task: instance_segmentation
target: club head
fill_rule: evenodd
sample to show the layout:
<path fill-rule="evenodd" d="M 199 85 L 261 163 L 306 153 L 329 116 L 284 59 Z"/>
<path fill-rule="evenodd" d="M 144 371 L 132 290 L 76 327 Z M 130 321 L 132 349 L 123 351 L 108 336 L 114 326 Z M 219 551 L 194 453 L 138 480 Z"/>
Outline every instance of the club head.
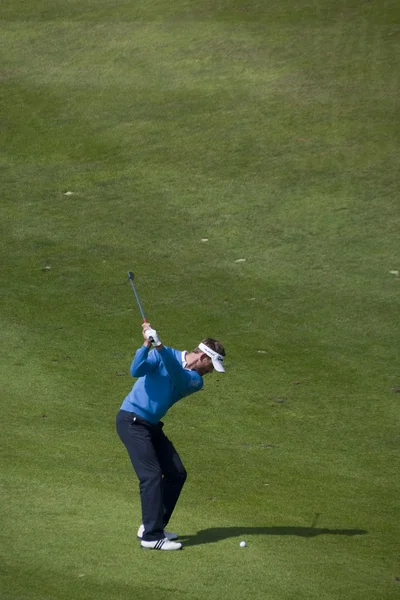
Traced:
<path fill-rule="evenodd" d="M 134 278 L 134 274 L 130 271 L 128 271 L 128 277 L 132 282 Z"/>

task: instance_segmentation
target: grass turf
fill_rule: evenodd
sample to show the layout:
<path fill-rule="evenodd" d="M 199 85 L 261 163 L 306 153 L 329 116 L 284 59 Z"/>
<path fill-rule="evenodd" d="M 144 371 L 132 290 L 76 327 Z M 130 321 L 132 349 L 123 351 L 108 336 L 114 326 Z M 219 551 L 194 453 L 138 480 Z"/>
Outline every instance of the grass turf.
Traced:
<path fill-rule="evenodd" d="M 2 597 L 8 600 L 170 598 L 369 599 L 393 599 L 399 594 L 395 544 L 398 539 L 398 394 L 398 320 L 399 268 L 398 233 L 399 111 L 398 8 L 396 2 L 233 2 L 70 2 L 13 0 L 2 3 L 2 183 L 1 379 L 3 492 Z M 140 342 L 138 312 L 125 272 L 134 269 L 144 308 L 168 344 L 189 349 L 204 335 L 218 336 L 227 344 L 229 373 L 208 378 L 204 392 L 175 406 L 166 419 L 166 431 L 177 445 L 190 476 L 170 527 L 181 532 L 186 550 L 177 554 L 139 552 L 134 537 L 140 519 L 136 482 L 114 428 L 114 416 L 131 383 L 127 372 L 133 351 Z M 243 537 L 249 547 L 238 548 Z"/>

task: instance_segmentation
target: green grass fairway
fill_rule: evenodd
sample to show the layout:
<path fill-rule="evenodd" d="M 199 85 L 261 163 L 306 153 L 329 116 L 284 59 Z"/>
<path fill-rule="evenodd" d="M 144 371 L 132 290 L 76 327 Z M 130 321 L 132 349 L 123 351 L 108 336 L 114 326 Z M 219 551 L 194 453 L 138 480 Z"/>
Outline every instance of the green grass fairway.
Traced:
<path fill-rule="evenodd" d="M 1 274 L 0 348 L 1 418 L 1 600 L 395 600 L 400 596 L 399 424 L 400 206 L 400 6 L 398 0 L 3 0 L 0 10 L 1 213 L 0 224 Z M 135 537 L 141 519 L 137 483 L 126 452 L 115 432 L 114 418 L 133 382 L 128 369 L 140 340 L 140 315 L 126 274 L 133 269 L 144 310 L 166 344 L 190 351 L 205 335 L 222 339 L 227 349 L 227 374 L 207 376 L 204 391 L 176 405 L 165 418 L 165 427 L 190 475 L 169 528 L 180 533 L 185 547 L 180 553 L 142 552 Z"/>

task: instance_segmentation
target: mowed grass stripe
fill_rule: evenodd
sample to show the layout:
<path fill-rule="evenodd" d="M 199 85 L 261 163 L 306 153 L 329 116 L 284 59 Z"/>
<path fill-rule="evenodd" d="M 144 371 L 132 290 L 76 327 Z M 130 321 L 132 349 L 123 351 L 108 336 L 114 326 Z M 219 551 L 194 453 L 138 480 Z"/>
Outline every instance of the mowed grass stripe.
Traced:
<path fill-rule="evenodd" d="M 2 404 L 4 423 L 5 554 L 3 579 L 9 600 L 89 598 L 243 598 L 394 598 L 397 593 L 395 551 L 398 485 L 396 471 L 398 417 L 396 387 L 398 287 L 397 267 L 398 69 L 395 3 L 299 3 L 183 2 L 85 3 L 19 2 L 3 6 L 5 47 L 3 113 L 6 117 L 1 246 L 7 264 L 2 273 Z M 184 535 L 186 549 L 177 556 L 138 552 L 134 535 L 140 518 L 136 482 L 125 454 L 114 433 L 113 416 L 132 382 L 128 374 L 132 351 L 140 341 L 135 323 L 140 323 L 125 271 L 136 269 L 142 302 L 167 342 L 184 347 L 209 333 L 223 338 L 229 353 L 229 377 L 209 379 L 205 392 L 173 408 L 165 427 L 181 451 L 190 476 L 172 526 Z M 238 548 L 244 535 L 249 547 Z"/>

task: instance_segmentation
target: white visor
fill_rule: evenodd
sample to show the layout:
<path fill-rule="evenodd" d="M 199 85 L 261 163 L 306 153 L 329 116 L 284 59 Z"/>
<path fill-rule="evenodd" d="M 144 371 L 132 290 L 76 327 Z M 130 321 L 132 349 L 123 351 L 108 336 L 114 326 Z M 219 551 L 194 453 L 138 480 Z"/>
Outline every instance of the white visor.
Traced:
<path fill-rule="evenodd" d="M 216 352 L 201 342 L 198 347 L 203 352 L 212 359 L 212 363 L 216 371 L 221 372 L 225 372 L 225 370 L 223 364 L 224 357 L 220 354 Z"/>

